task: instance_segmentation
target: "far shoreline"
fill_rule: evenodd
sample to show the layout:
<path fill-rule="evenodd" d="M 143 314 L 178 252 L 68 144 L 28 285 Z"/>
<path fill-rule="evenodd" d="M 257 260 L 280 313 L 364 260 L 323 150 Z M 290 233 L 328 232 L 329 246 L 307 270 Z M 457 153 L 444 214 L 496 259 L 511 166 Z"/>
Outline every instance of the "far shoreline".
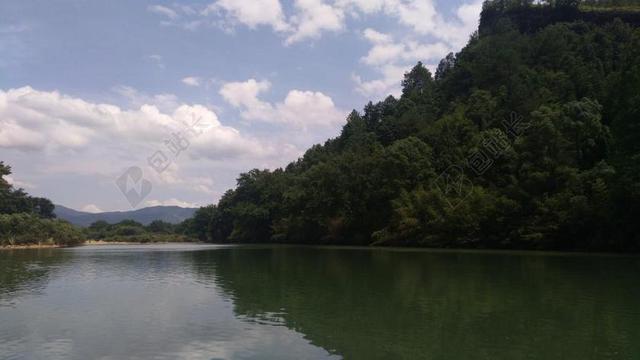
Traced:
<path fill-rule="evenodd" d="M 81 243 L 72 245 L 56 244 L 42 244 L 36 243 L 32 244 L 10 245 L 0 245 L 0 251 L 7 250 L 18 250 L 41 249 L 58 249 L 80 247 L 90 245 L 102 246 L 103 245 L 143 245 L 166 244 L 174 243 L 177 244 L 205 244 L 204 242 L 196 241 L 191 242 L 161 241 L 149 241 L 145 242 L 127 241 L 115 241 L 93 240 L 87 240 Z"/>
<path fill-rule="evenodd" d="M 11 250 L 32 249 L 43 249 L 62 248 L 69 247 L 69 246 L 57 244 L 27 244 L 23 245 L 8 245 L 0 246 L 0 251 L 5 250 Z"/>
<path fill-rule="evenodd" d="M 124 241 L 115 241 L 93 240 L 87 240 L 78 246 L 91 245 L 144 245 L 163 244 L 167 244 L 171 243 L 176 244 L 204 244 L 204 242 L 194 241 L 185 241 L 181 242 L 173 241 L 150 241 L 146 242 Z"/>

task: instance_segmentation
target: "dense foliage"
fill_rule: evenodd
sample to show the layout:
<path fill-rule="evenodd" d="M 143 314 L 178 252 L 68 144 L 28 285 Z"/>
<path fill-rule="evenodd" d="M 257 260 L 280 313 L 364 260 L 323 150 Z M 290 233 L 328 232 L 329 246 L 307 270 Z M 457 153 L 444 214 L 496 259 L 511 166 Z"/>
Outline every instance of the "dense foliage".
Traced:
<path fill-rule="evenodd" d="M 54 219 L 55 215 L 53 213 L 54 206 L 50 200 L 45 198 L 31 197 L 21 189 L 15 189 L 4 177 L 11 175 L 11 168 L 0 161 L 0 246 L 41 244 L 50 245 L 76 245 L 84 241 L 81 232 L 66 221 Z"/>
<path fill-rule="evenodd" d="M 137 242 L 141 243 L 158 242 L 179 242 L 192 241 L 193 238 L 184 234 L 181 225 L 176 225 L 160 220 L 153 221 L 147 226 L 133 220 L 124 220 L 114 224 L 111 224 L 101 220 L 93 223 L 83 231 L 88 239 L 109 242 Z"/>
<path fill-rule="evenodd" d="M 68 246 L 77 245 L 83 242 L 84 238 L 79 230 L 69 223 L 61 220 L 42 218 L 33 214 L 25 213 L 16 213 L 14 214 L 0 214 L 0 246 L 27 245 L 35 244 L 46 245 L 63 245 Z"/>
<path fill-rule="evenodd" d="M 543 6 L 522 2 L 495 1 L 485 4 L 479 31 L 473 35 L 465 49 L 442 60 L 434 76 L 420 62 L 404 77 L 402 97 L 367 104 L 362 112 L 352 112 L 338 137 L 309 149 L 299 160 L 275 171 L 254 170 L 239 176 L 236 189 L 227 191 L 217 205 L 201 209 L 190 223 L 205 239 L 215 242 L 260 242 L 407 245 L 450 247 L 597 250 L 640 250 L 640 131 L 640 28 L 613 15 L 602 21 L 609 11 L 598 13 L 598 21 L 578 20 L 522 29 L 512 15 L 514 11 L 565 11 L 568 5 L 577 14 L 587 14 L 575 8 L 578 2 Z M 640 19 L 640 15 L 633 13 L 626 18 Z"/>

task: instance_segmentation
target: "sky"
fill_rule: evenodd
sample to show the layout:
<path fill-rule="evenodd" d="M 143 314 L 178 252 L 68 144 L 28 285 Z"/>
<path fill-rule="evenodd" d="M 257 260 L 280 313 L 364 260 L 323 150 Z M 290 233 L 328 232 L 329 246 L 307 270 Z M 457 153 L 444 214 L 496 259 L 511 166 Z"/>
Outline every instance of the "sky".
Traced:
<path fill-rule="evenodd" d="M 300 157 L 309 146 L 338 135 L 351 109 L 361 110 L 368 101 L 380 101 L 390 94 L 399 95 L 401 76 L 420 60 L 432 70 L 447 53 L 460 51 L 477 27 L 482 0 L 246 0 L 172 1 L 4 0 L 0 2 L 0 159 L 13 168 L 9 181 L 33 195 L 44 196 L 61 205 L 89 212 L 123 210 L 158 205 L 201 206 L 217 202 L 227 189 L 233 188 L 239 174 L 254 168 L 277 169 Z"/>

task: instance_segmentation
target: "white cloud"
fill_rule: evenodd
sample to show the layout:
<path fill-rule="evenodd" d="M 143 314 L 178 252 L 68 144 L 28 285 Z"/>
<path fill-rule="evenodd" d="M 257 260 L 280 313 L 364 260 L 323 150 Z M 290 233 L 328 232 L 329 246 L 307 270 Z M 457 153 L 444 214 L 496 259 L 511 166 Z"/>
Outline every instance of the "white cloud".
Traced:
<path fill-rule="evenodd" d="M 412 40 L 396 41 L 389 35 L 380 33 L 370 29 L 365 29 L 364 35 L 373 45 L 366 56 L 360 60 L 367 65 L 376 66 L 392 63 L 404 62 L 411 63 L 419 60 L 428 61 L 433 60 L 438 61 L 445 56 L 450 51 L 450 47 L 441 42 L 425 44 Z"/>
<path fill-rule="evenodd" d="M 352 16 L 358 16 L 358 12 L 362 12 L 368 14 L 379 12 L 383 10 L 389 1 L 387 0 L 337 0 L 334 5 L 348 10 Z"/>
<path fill-rule="evenodd" d="M 337 108 L 330 97 L 320 92 L 293 90 L 289 91 L 284 100 L 274 104 L 264 101 L 259 98 L 260 93 L 267 91 L 271 84 L 267 81 L 257 81 L 253 78 L 243 82 L 232 82 L 224 84 L 219 92 L 224 99 L 233 106 L 241 109 L 241 115 L 244 119 L 264 122 L 285 124 L 298 128 L 307 129 L 311 127 L 332 127 L 343 122 L 347 113 Z"/>
<path fill-rule="evenodd" d="M 334 32 L 342 30 L 344 26 L 344 13 L 342 9 L 327 4 L 320 0 L 296 0 L 294 5 L 296 9 L 296 13 L 289 19 L 294 29 L 292 34 L 287 37 L 285 44 L 291 44 L 306 39 L 314 39 L 319 38 L 322 32 L 326 31 L 330 31 Z"/>
<path fill-rule="evenodd" d="M 476 0 L 475 1 L 461 5 L 456 12 L 458 22 L 446 22 L 442 25 L 443 27 L 442 38 L 450 43 L 456 48 L 460 48 L 464 46 L 469 39 L 469 36 L 477 29 L 479 22 L 479 15 L 482 9 L 482 1 Z"/>
<path fill-rule="evenodd" d="M 175 198 L 171 198 L 167 200 L 149 200 L 145 202 L 145 206 L 176 206 L 186 208 L 196 208 L 200 206 L 196 203 L 189 202 L 180 200 Z"/>
<path fill-rule="evenodd" d="M 436 10 L 433 1 L 429 0 L 412 0 L 408 1 L 388 1 L 387 4 L 386 11 L 397 18 L 403 24 L 411 27 L 416 31 L 422 34 L 431 34 L 435 32 L 441 20 L 440 16 Z"/>
<path fill-rule="evenodd" d="M 374 96 L 383 97 L 389 95 L 389 94 L 398 97 L 401 93 L 400 86 L 404 73 L 408 71 L 409 67 L 390 64 L 386 64 L 375 69 L 380 73 L 381 77 L 373 80 L 364 80 L 358 75 L 351 76 L 356 84 L 356 91 L 365 96 Z"/>
<path fill-rule="evenodd" d="M 134 108 L 139 108 L 145 105 L 152 105 L 164 112 L 171 112 L 181 105 L 179 100 L 174 94 L 160 94 L 150 95 L 139 91 L 131 86 L 120 85 L 112 88 L 111 90 L 117 94 L 125 98 L 129 107 Z"/>
<path fill-rule="evenodd" d="M 365 57 L 360 58 L 362 63 L 372 68 L 380 77 L 370 80 L 364 80 L 358 75 L 353 75 L 353 79 L 356 84 L 356 91 L 365 96 L 371 97 L 375 96 L 383 97 L 389 94 L 396 96 L 400 94 L 400 80 L 403 74 L 411 68 L 418 61 L 423 61 L 433 72 L 438 62 L 448 53 L 459 50 L 466 42 L 470 34 L 477 28 L 482 1 L 476 0 L 470 3 L 466 3 L 457 8 L 454 20 L 447 20 L 437 11 L 433 2 L 429 0 L 413 0 L 407 1 L 385 0 L 379 6 L 372 8 L 376 11 L 383 11 L 387 14 L 397 18 L 400 23 L 409 27 L 419 34 L 429 36 L 432 40 L 425 40 L 424 36 L 418 38 L 411 34 L 398 40 L 390 36 L 371 29 L 366 29 L 363 33 L 363 37 L 370 42 L 372 46 Z M 362 2 L 351 0 L 343 1 L 366 12 Z"/>
<path fill-rule="evenodd" d="M 25 181 L 21 181 L 16 179 L 11 175 L 6 175 L 8 176 L 4 176 L 4 179 L 10 184 L 14 186 L 14 188 L 33 189 L 37 187 L 35 185 Z"/>
<path fill-rule="evenodd" d="M 254 114 L 246 115 L 247 118 L 259 117 L 261 113 L 271 111 L 272 108 L 269 104 L 259 100 L 258 95 L 263 92 L 268 90 L 271 86 L 270 82 L 266 80 L 262 81 L 257 81 L 254 79 L 250 79 L 244 82 L 233 82 L 225 83 L 221 88 L 219 92 L 222 97 L 230 104 L 235 107 L 244 107 L 248 110 L 257 112 Z"/>
<path fill-rule="evenodd" d="M 442 42 L 424 43 L 409 39 L 397 41 L 391 36 L 371 29 L 364 29 L 363 36 L 373 45 L 367 55 L 361 58 L 361 62 L 369 66 L 382 77 L 371 80 L 364 80 L 358 75 L 352 75 L 356 85 L 356 91 L 365 96 L 376 96 L 383 97 L 390 94 L 396 96 L 400 94 L 400 85 L 403 74 L 409 70 L 417 61 L 426 61 L 430 64 L 436 63 L 450 51 L 450 47 Z"/>
<path fill-rule="evenodd" d="M 201 105 L 180 105 L 172 113 L 165 113 L 153 105 L 141 105 L 138 109 L 126 110 L 114 105 L 94 103 L 55 92 L 37 91 L 30 86 L 6 91 L 0 90 L 0 147 L 33 151 L 81 150 L 97 142 L 127 148 L 138 145 L 156 147 L 173 132 L 181 131 L 195 119 L 199 119 L 198 129 L 203 133 L 193 140 L 194 150 L 199 154 L 209 158 L 259 156 L 265 148 L 261 143 L 254 139 L 242 135 L 238 130 L 221 124 L 213 111 Z"/>
<path fill-rule="evenodd" d="M 389 43 L 393 41 L 393 38 L 389 35 L 381 33 L 373 29 L 369 28 L 368 28 L 363 31 L 363 33 L 364 37 L 371 42 L 375 44 L 382 44 Z"/>
<path fill-rule="evenodd" d="M 470 34 L 477 27 L 483 0 L 473 0 L 460 6 L 456 10 L 454 19 L 448 20 L 439 12 L 433 0 L 337 0 L 336 6 L 349 9 L 353 12 L 374 13 L 383 13 L 397 19 L 399 23 L 406 26 L 421 35 L 429 35 L 456 48 L 462 47 L 466 42 Z"/>
<path fill-rule="evenodd" d="M 201 82 L 201 79 L 197 77 L 189 76 L 190 77 L 186 77 L 181 80 L 185 85 L 196 87 L 200 86 Z"/>
<path fill-rule="evenodd" d="M 269 89 L 270 83 L 252 80 L 227 93 L 228 100 L 254 118 L 263 104 L 269 116 L 264 121 L 293 126 L 281 127 L 278 131 L 258 130 L 251 135 L 221 123 L 215 111 L 208 107 L 196 104 L 182 104 L 173 96 L 146 95 L 132 88 L 120 87 L 118 93 L 126 97 L 132 105 L 127 106 L 93 102 L 54 91 L 42 91 L 27 87 L 6 90 L 0 89 L 0 151 L 9 164 L 30 164 L 18 174 L 27 178 L 55 201 L 63 201 L 79 208 L 93 204 L 103 209 L 120 209 L 128 205 L 113 182 L 131 165 L 143 168 L 145 178 L 153 184 L 151 199 L 166 199 L 177 198 L 184 201 L 212 203 L 228 188 L 232 186 L 238 173 L 253 168 L 271 168 L 280 167 L 300 156 L 304 148 L 328 136 L 335 128 L 325 127 L 325 122 L 343 121 L 343 114 L 338 111 L 329 97 L 319 92 L 291 90 L 281 102 L 270 103 L 260 99 L 261 92 Z M 172 157 L 164 141 L 170 138 L 172 133 L 182 131 L 197 118 L 201 120 L 193 128 L 196 134 L 188 138 L 189 145 L 179 156 Z M 148 158 L 160 149 L 170 156 L 172 162 L 165 171 L 158 173 L 148 164 Z M 76 193 L 73 188 L 85 183 L 82 188 L 100 189 L 91 195 Z M 297 130 L 320 123 L 324 125 L 313 132 L 302 132 Z M 162 103 L 164 99 L 169 101 L 163 105 L 166 109 L 144 101 Z M 86 201 L 87 196 L 95 197 L 89 205 Z M 19 187 L 26 183 L 11 181 Z M 234 89 L 229 83 L 227 89 Z"/>
<path fill-rule="evenodd" d="M 162 56 L 157 54 L 151 54 L 146 57 L 147 59 L 160 69 L 164 69 L 165 67 L 164 61 Z"/>
<path fill-rule="evenodd" d="M 469 35 L 476 27 L 483 0 L 474 0 L 461 6 L 456 10 L 454 19 L 448 20 L 436 9 L 435 0 L 294 0 L 290 13 L 286 15 L 279 0 L 218 0 L 199 13 L 203 16 L 215 16 L 223 21 L 222 29 L 228 30 L 238 24 L 242 24 L 252 29 L 262 26 L 269 26 L 276 32 L 285 36 L 285 44 L 289 45 L 300 41 L 320 38 L 324 32 L 337 32 L 345 29 L 347 16 L 359 19 L 361 15 L 380 14 L 396 19 L 398 23 L 407 27 L 417 34 L 430 36 L 451 46 L 458 48 L 464 45 Z M 191 20 L 191 23 L 202 23 L 202 19 Z"/>
<path fill-rule="evenodd" d="M 203 13 L 205 15 L 216 14 L 221 12 L 225 14 L 230 21 L 241 23 L 253 29 L 262 25 L 270 26 L 276 31 L 287 31 L 290 26 L 286 23 L 281 4 L 278 0 L 219 0 L 208 6 Z"/>
<path fill-rule="evenodd" d="M 276 118 L 283 122 L 291 124 L 296 124 L 301 127 L 310 126 L 327 126 L 339 124 L 345 121 L 346 116 L 346 112 L 337 109 L 332 99 L 328 96 L 320 92 L 292 90 L 288 92 L 283 102 L 276 105 Z"/>
<path fill-rule="evenodd" d="M 152 5 L 148 7 L 148 11 L 165 16 L 170 19 L 174 20 L 178 18 L 178 16 L 177 12 L 170 8 L 162 5 Z"/>
<path fill-rule="evenodd" d="M 295 0 L 293 4 L 293 12 L 287 17 L 279 0 L 217 0 L 200 13 L 205 16 L 215 16 L 223 19 L 224 23 L 220 25 L 224 30 L 228 30 L 238 24 L 242 24 L 254 30 L 260 26 L 269 26 L 276 32 L 286 36 L 285 43 L 290 44 L 308 39 L 318 39 L 322 33 L 327 31 L 334 32 L 344 29 L 345 14 L 342 8 L 328 3 L 322 0 Z"/>
<path fill-rule="evenodd" d="M 323 0 L 295 0 L 288 16 L 283 11 L 279 1 L 273 0 L 257 2 L 224 0 L 219 0 L 208 8 L 207 14 L 216 13 L 253 28 L 259 25 L 269 25 L 280 34 L 285 35 L 285 44 L 290 45 L 301 41 L 320 38 L 325 32 L 337 32 L 345 29 L 347 16 L 359 19 L 360 15 L 383 14 L 394 19 L 400 24 L 409 29 L 405 36 L 396 35 L 396 39 L 389 35 L 367 28 L 362 36 L 373 45 L 361 62 L 379 74 L 378 78 L 364 79 L 359 75 L 353 75 L 357 91 L 366 96 L 385 96 L 389 94 L 399 94 L 402 74 L 407 71 L 418 61 L 423 61 L 433 70 L 440 59 L 450 52 L 459 50 L 467 41 L 469 36 L 477 27 L 483 0 L 472 0 L 456 8 L 452 19 L 437 10 L 435 0 L 336 0 L 331 2 Z M 245 118 L 273 118 L 269 115 L 263 115 L 261 107 L 271 105 L 254 99 L 254 106 L 246 106 Z M 261 115 L 250 113 L 254 110 L 259 110 Z"/>
<path fill-rule="evenodd" d="M 92 213 L 100 213 L 104 211 L 94 204 L 89 204 L 81 208 L 81 211 Z"/>

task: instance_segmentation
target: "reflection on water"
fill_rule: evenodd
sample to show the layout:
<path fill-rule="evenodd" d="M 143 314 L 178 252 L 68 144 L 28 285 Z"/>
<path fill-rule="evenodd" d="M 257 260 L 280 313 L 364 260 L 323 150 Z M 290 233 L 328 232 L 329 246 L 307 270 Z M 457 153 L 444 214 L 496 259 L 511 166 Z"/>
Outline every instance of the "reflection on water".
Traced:
<path fill-rule="evenodd" d="M 54 249 L 32 249 L 34 250 L 6 251 L 0 252 L 0 306 L 7 306 L 17 299 L 24 293 L 36 293 L 46 286 L 50 272 L 65 263 L 66 255 Z"/>
<path fill-rule="evenodd" d="M 335 358 L 360 359 L 630 359 L 640 358 L 640 290 L 638 286 L 640 259 L 635 257 L 540 255 L 525 254 L 413 251 L 267 246 L 230 247 L 187 245 L 149 245 L 141 246 L 92 246 L 61 250 L 0 252 L 0 358 L 19 359 L 109 359 L 134 358 L 176 359 L 312 359 Z"/>

